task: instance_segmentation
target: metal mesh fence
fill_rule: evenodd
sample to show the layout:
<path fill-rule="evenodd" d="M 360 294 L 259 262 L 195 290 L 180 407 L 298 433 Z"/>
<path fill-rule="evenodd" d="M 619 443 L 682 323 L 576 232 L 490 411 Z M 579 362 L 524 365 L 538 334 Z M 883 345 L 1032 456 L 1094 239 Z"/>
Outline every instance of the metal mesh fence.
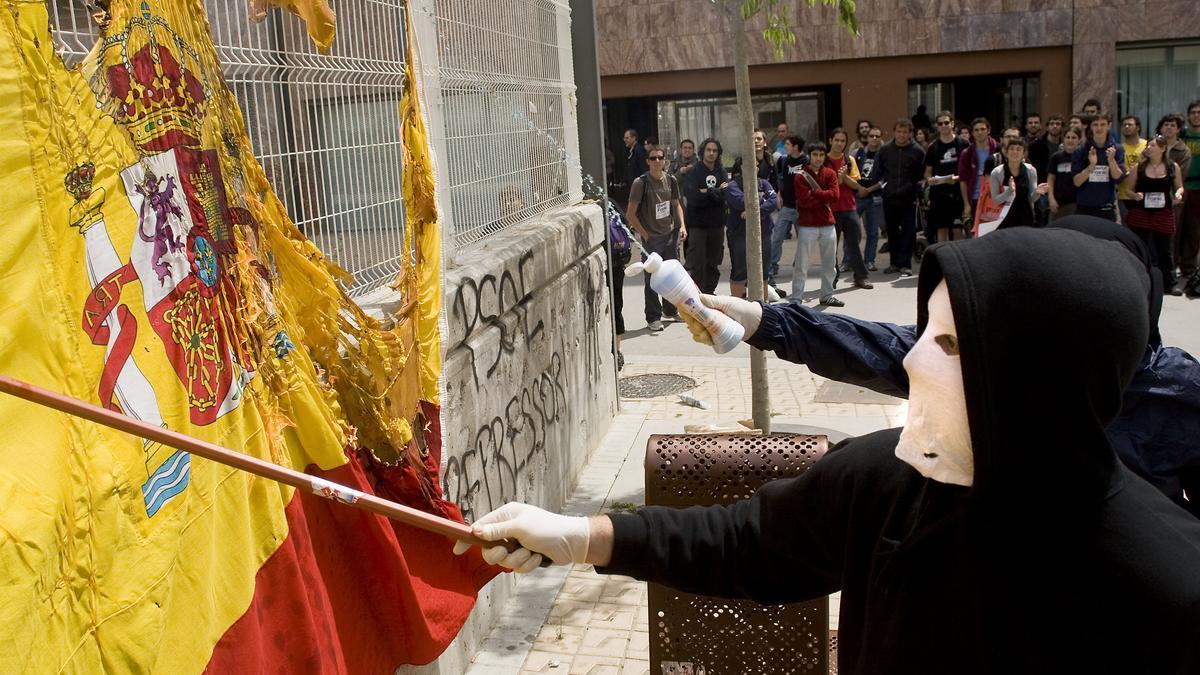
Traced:
<path fill-rule="evenodd" d="M 441 126 L 431 130 L 443 140 L 449 185 L 444 187 L 456 246 L 463 247 L 550 208 L 580 201 L 582 197 L 578 151 L 578 133 L 574 113 L 574 79 L 571 59 L 570 14 L 567 4 L 556 0 L 516 0 L 486 4 L 469 0 L 434 0 L 432 21 L 437 33 L 437 79 L 442 98 Z"/>
<path fill-rule="evenodd" d="M 275 191 L 300 229 L 337 263 L 354 275 L 351 295 L 364 295 L 396 277 L 403 255 L 403 206 L 401 188 L 401 147 L 398 106 L 405 81 L 405 16 L 401 0 L 342 0 L 336 3 L 337 35 L 329 54 L 321 54 L 308 38 L 303 21 L 282 11 L 271 11 L 261 24 L 249 21 L 247 0 L 204 0 L 226 82 L 239 100 L 253 148 Z M 99 36 L 85 0 L 46 0 L 60 52 L 69 67 L 79 63 Z"/>

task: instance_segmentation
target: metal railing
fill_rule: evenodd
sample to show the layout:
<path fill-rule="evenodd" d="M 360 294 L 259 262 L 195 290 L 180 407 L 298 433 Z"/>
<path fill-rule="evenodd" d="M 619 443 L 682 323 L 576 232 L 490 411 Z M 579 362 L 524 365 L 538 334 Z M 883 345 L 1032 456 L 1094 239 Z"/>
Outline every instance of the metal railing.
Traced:
<path fill-rule="evenodd" d="M 338 33 L 328 54 L 320 54 L 308 37 L 303 21 L 282 11 L 271 11 L 261 24 L 249 21 L 247 0 L 205 0 L 212 35 L 226 80 L 240 104 L 252 146 L 275 191 L 297 225 L 326 255 L 353 274 L 352 295 L 364 295 L 394 278 L 406 253 L 403 243 L 404 211 L 401 188 L 401 151 L 399 104 L 405 81 L 406 42 L 404 4 L 399 0 L 342 0 L 336 3 Z M 46 0 L 63 59 L 69 66 L 78 63 L 94 45 L 98 34 L 84 0 Z"/>
<path fill-rule="evenodd" d="M 570 9 L 564 0 L 511 0 L 506 2 L 484 3 L 471 0 L 434 0 L 432 20 L 437 34 L 436 77 L 442 103 L 440 121 L 430 130 L 445 152 L 437 159 L 445 163 L 449 184 L 443 187 L 455 247 L 462 248 L 537 214 L 582 199 L 570 34 Z"/>

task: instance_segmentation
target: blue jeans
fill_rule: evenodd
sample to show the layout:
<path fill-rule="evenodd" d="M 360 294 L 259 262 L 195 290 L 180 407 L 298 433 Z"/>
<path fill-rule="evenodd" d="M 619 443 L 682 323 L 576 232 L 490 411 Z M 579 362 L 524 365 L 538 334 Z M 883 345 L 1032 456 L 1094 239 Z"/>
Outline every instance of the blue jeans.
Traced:
<path fill-rule="evenodd" d="M 863 259 L 866 264 L 875 264 L 880 227 L 883 218 L 882 199 L 879 195 L 865 198 L 856 198 L 856 210 L 864 226 L 866 234 L 866 239 L 864 247 Z M 842 262 L 846 265 L 850 265 L 850 260 L 847 255 Z"/>
<path fill-rule="evenodd" d="M 778 272 L 782 254 L 783 243 L 789 231 L 798 219 L 798 212 L 795 208 L 783 207 L 778 212 L 778 218 L 773 224 L 770 241 L 770 261 L 768 271 L 768 279 L 772 284 Z"/>

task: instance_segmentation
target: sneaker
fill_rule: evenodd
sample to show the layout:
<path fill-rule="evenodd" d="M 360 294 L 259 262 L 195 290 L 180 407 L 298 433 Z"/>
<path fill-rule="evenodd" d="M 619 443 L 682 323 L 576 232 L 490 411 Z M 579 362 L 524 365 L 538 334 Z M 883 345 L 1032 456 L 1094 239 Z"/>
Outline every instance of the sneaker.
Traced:
<path fill-rule="evenodd" d="M 899 267 L 893 266 L 889 266 L 884 269 L 884 274 L 892 274 L 897 273 L 901 271 Z"/>
<path fill-rule="evenodd" d="M 1172 286 L 1172 287 L 1166 290 L 1165 293 L 1172 296 L 1183 296 L 1183 291 L 1176 286 Z"/>
<path fill-rule="evenodd" d="M 873 284 L 869 283 L 866 279 L 855 279 L 853 285 L 855 288 L 864 289 L 872 289 L 874 288 Z"/>
<path fill-rule="evenodd" d="M 837 298 L 832 296 L 828 296 L 821 299 L 820 302 L 821 305 L 833 307 L 844 307 L 845 303 Z"/>
<path fill-rule="evenodd" d="M 774 303 L 779 301 L 782 299 L 778 292 L 773 287 L 768 285 L 765 290 L 766 303 Z"/>
<path fill-rule="evenodd" d="M 666 322 L 675 323 L 682 321 L 681 317 L 677 314 L 668 314 L 664 313 L 662 321 Z"/>
<path fill-rule="evenodd" d="M 846 263 L 842 263 L 837 266 L 837 273 L 841 274 L 847 272 L 849 268 Z"/>
<path fill-rule="evenodd" d="M 909 268 L 901 268 L 899 271 L 901 277 L 912 277 L 914 272 Z"/>
<path fill-rule="evenodd" d="M 647 323 L 648 330 L 652 333 L 656 333 L 664 331 L 664 326 L 660 320 L 655 320 Z"/>
<path fill-rule="evenodd" d="M 885 241 L 879 249 L 879 253 L 886 253 L 890 251 L 890 246 L 889 242 Z"/>
<path fill-rule="evenodd" d="M 770 287 L 778 297 L 780 299 L 784 299 L 788 297 L 788 294 L 781 288 L 773 284 Z"/>
<path fill-rule="evenodd" d="M 866 264 L 866 269 L 870 272 L 876 272 L 877 270 L 875 263 L 871 262 L 867 263 Z"/>

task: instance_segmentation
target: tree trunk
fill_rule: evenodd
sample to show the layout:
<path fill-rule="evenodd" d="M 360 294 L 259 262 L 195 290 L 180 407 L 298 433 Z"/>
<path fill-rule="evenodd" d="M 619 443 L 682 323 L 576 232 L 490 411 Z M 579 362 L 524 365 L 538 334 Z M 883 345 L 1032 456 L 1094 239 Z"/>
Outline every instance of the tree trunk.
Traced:
<path fill-rule="evenodd" d="M 746 49 L 747 44 L 740 0 L 726 0 L 725 7 L 729 20 L 734 49 L 735 86 L 741 126 L 740 132 L 747 143 L 748 152 L 744 155 L 742 186 L 745 198 L 745 215 L 747 282 L 747 299 L 754 301 L 765 300 L 764 265 L 767 261 L 762 260 L 762 238 L 760 222 L 759 193 L 757 183 L 757 163 L 753 147 L 753 134 L 755 123 L 752 106 Z M 766 434 L 770 433 L 770 409 L 765 354 L 760 350 L 751 348 L 752 417 L 754 426 Z"/>

